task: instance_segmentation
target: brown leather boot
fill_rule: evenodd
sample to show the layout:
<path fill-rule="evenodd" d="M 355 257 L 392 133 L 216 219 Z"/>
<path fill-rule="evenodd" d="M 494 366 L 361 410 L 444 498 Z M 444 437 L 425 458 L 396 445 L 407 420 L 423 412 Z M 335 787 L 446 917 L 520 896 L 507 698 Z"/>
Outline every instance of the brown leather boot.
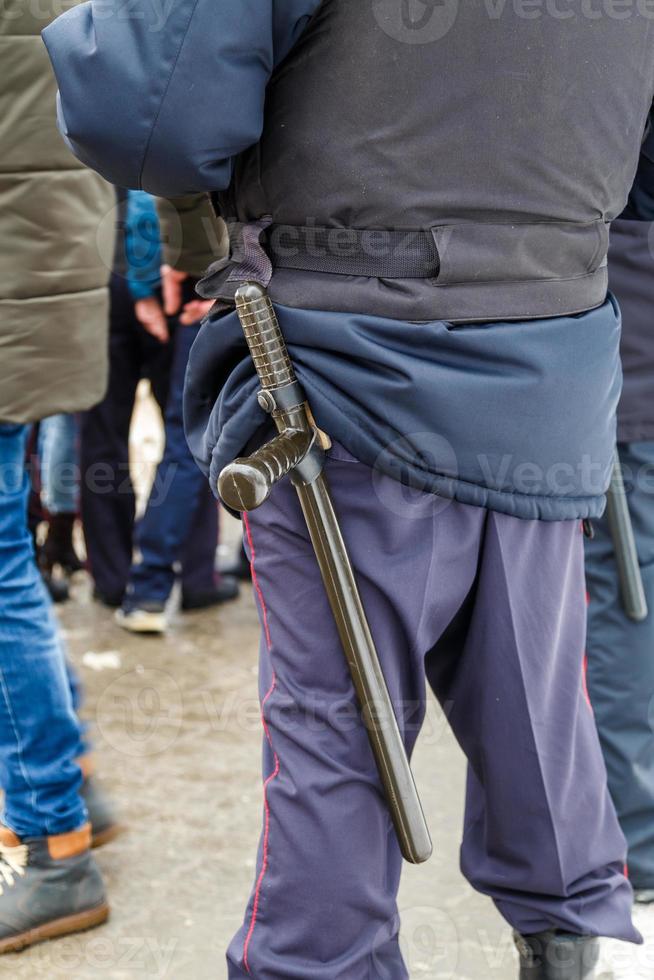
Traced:
<path fill-rule="evenodd" d="M 37 942 L 92 928 L 106 921 L 109 911 L 101 875 L 90 850 L 91 836 L 90 823 L 69 833 L 37 838 L 20 838 L 8 828 L 0 826 L 0 954 L 19 951 Z"/>

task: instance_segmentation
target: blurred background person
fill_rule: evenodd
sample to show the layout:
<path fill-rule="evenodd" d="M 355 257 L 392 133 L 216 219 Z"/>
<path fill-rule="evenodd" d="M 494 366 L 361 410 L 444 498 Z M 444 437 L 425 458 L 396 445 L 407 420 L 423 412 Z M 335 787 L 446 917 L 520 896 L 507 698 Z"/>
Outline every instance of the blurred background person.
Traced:
<path fill-rule="evenodd" d="M 39 34 L 50 18 L 47 4 L 37 9 L 18 0 L 8 0 L 0 11 L 1 74 L 0 79 L 0 297 L 0 782 L 5 795 L 0 834 L 0 954 L 44 938 L 94 926 L 107 919 L 108 907 L 102 878 L 90 851 L 92 829 L 83 796 L 85 739 L 77 714 L 50 601 L 36 565 L 27 520 L 29 479 L 24 460 L 30 424 L 44 418 L 88 408 L 102 397 L 106 382 L 107 272 L 96 243 L 99 225 L 114 203 L 113 191 L 100 177 L 77 164 L 57 132 L 54 113 L 56 86 Z"/>
<path fill-rule="evenodd" d="M 40 463 L 41 501 L 47 522 L 46 538 L 39 554 L 39 563 L 44 573 L 50 576 L 57 565 L 67 576 L 82 570 L 84 566 L 75 549 L 73 535 L 79 508 L 79 474 L 77 418 L 70 414 L 58 414 L 45 419 L 39 424 L 38 441 L 38 452 Z"/>
<path fill-rule="evenodd" d="M 79 490 L 80 482 L 78 420 L 77 415 L 59 414 L 42 420 L 35 426 L 28 442 L 28 465 L 32 487 L 28 508 L 28 521 L 34 540 L 38 566 L 53 602 L 64 602 L 70 598 L 69 579 L 85 567 L 77 552 L 74 541 L 74 533 L 79 513 Z"/>
<path fill-rule="evenodd" d="M 182 410 L 183 382 L 189 353 L 207 305 L 195 297 L 194 287 L 197 277 L 213 256 L 202 221 L 203 216 L 215 226 L 207 201 L 200 196 L 164 207 L 164 238 L 175 240 L 175 256 L 187 262 L 188 272 L 165 266 L 166 312 L 161 300 L 161 247 L 159 222 L 154 198 L 141 191 L 129 191 L 124 206 L 124 255 L 119 255 L 111 286 L 112 302 L 109 387 L 105 400 L 85 415 L 82 423 L 83 513 L 86 544 L 97 599 L 116 608 L 118 624 L 135 633 L 161 633 L 166 627 L 165 606 L 179 573 L 182 611 L 207 608 L 238 596 L 236 579 L 214 571 L 218 538 L 218 506 L 190 454 L 183 431 Z M 129 433 L 138 381 L 146 376 L 164 417 L 165 450 L 157 470 L 144 514 L 135 526 L 135 494 L 129 471 Z M 134 547 L 139 558 L 133 563 Z"/>
<path fill-rule="evenodd" d="M 167 328 L 161 316 L 153 322 L 149 319 L 151 304 L 142 304 L 140 310 L 145 323 L 139 320 L 129 282 L 135 276 L 150 289 L 145 277 L 152 274 L 158 279 L 158 227 L 145 217 L 139 221 L 138 198 L 134 199 L 129 223 L 127 191 L 117 190 L 118 232 L 110 281 L 109 380 L 105 397 L 80 418 L 80 465 L 84 477 L 81 484 L 81 511 L 89 570 L 94 582 L 94 598 L 112 608 L 118 608 L 123 600 L 133 555 L 136 502 L 129 461 L 129 435 L 138 384 L 143 379 L 148 379 L 152 396 L 162 413 L 167 400 L 172 354 Z"/>
<path fill-rule="evenodd" d="M 55 514 L 48 514 L 45 500 L 68 521 L 71 501 L 79 501 L 79 478 L 78 447 L 74 435 L 76 416 L 61 414 L 44 419 L 33 426 L 28 438 L 26 464 L 31 485 L 28 501 L 28 526 L 33 537 L 37 563 L 50 596 L 55 603 L 62 603 L 70 599 L 69 578 L 83 566 L 76 553 L 72 541 L 78 503 L 73 503 L 69 527 L 71 552 L 67 552 L 61 526 L 50 527 L 56 523 Z M 48 556 L 43 556 L 47 544 Z M 70 424 L 73 432 L 67 431 Z"/>
<path fill-rule="evenodd" d="M 218 506 L 190 454 L 183 429 L 182 403 L 185 372 L 191 347 L 200 329 L 200 320 L 211 304 L 198 299 L 194 291 L 197 278 L 213 254 L 196 248 L 196 240 L 201 244 L 207 236 L 202 217 L 215 224 L 205 197 L 198 195 L 161 209 L 177 225 L 183 212 L 187 220 L 181 232 L 180 248 L 186 243 L 183 260 L 196 275 L 167 266 L 162 269 L 165 311 L 159 297 L 161 259 L 160 234 L 154 199 L 145 193 L 129 191 L 128 200 L 128 240 L 138 243 L 142 227 L 156 230 L 143 236 L 157 247 L 143 252 L 143 261 L 134 262 L 129 281 L 138 320 L 164 343 L 169 335 L 166 313 L 175 318 L 170 320 L 170 342 L 173 348 L 171 373 L 164 419 L 165 446 L 145 512 L 138 525 L 136 536 L 138 560 L 132 564 L 123 604 L 116 617 L 121 626 L 135 633 L 162 633 L 166 626 L 165 605 L 171 593 L 179 568 L 181 584 L 181 609 L 185 611 L 207 608 L 238 596 L 238 585 L 234 578 L 221 575 L 214 570 L 218 539 Z M 168 240 L 175 236 L 164 227 L 163 237 Z"/>
<path fill-rule="evenodd" d="M 643 188 L 654 173 L 651 137 L 645 144 L 638 175 L 625 212 L 612 226 L 609 259 L 610 283 L 622 309 L 621 353 L 625 383 L 618 411 L 618 447 L 650 616 L 642 623 L 634 623 L 624 614 L 612 540 L 606 519 L 594 522 L 595 538 L 586 541 L 586 568 L 589 597 L 588 658 L 588 684 L 606 762 L 611 793 L 629 846 L 629 875 L 635 891 L 634 920 L 647 941 L 654 944 L 654 258 L 652 254 L 654 208 Z M 614 958 L 612 976 L 617 980 L 639 980 L 652 975 L 652 960 L 646 966 L 639 950 L 607 946 L 606 953 Z"/>

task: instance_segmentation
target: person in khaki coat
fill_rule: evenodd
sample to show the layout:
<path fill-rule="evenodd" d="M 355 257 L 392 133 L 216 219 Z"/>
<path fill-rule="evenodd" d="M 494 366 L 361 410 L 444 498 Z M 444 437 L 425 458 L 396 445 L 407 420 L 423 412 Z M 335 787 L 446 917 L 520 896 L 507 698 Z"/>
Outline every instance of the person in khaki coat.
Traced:
<path fill-rule="evenodd" d="M 50 18 L 41 14 L 52 3 L 52 16 L 61 9 L 55 0 L 45 0 L 35 7 L 20 0 L 5 0 L 0 9 L 0 214 L 0 422 L 29 423 L 59 412 L 73 412 L 91 407 L 103 396 L 107 379 L 108 282 L 113 254 L 113 212 L 116 200 L 114 189 L 94 172 L 81 165 L 66 146 L 56 127 L 56 82 L 39 34 Z"/>
<path fill-rule="evenodd" d="M 114 190 L 98 176 L 82 167 L 67 149 L 56 128 L 56 84 L 39 33 L 59 10 L 47 14 L 48 0 L 35 5 L 19 0 L 5 0 L 0 9 L 0 366 L 0 784 L 5 794 L 0 830 L 0 953 L 16 950 L 35 941 L 99 924 L 109 914 L 103 882 L 90 850 L 92 829 L 97 832 L 98 805 L 83 758 L 85 749 L 50 603 L 36 566 L 26 519 L 26 499 L 30 488 L 23 461 L 29 423 L 56 414 L 88 409 L 103 396 L 107 372 L 108 277 L 111 266 Z"/>

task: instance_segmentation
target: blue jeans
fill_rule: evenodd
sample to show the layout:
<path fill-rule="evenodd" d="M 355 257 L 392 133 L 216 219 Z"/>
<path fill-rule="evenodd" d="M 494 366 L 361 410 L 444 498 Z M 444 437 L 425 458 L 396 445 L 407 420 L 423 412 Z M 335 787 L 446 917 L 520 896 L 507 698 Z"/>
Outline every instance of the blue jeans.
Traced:
<path fill-rule="evenodd" d="M 634 623 L 627 618 L 622 608 L 612 540 L 605 519 L 595 522 L 595 538 L 586 542 L 586 572 L 589 597 L 588 638 L 588 684 L 608 772 L 610 790 L 629 846 L 628 862 L 631 881 L 636 889 L 654 889 L 654 491 L 654 441 L 619 444 L 619 453 L 624 473 L 642 577 L 650 612 L 644 623 Z"/>
<path fill-rule="evenodd" d="M 63 833 L 81 826 L 87 819 L 86 810 L 79 796 L 82 774 L 75 760 L 85 753 L 82 731 L 75 712 L 71 684 L 51 605 L 34 560 L 32 540 L 27 527 L 27 503 L 29 483 L 24 464 L 27 427 L 0 423 L 0 783 L 5 793 L 5 806 L 2 821 L 22 838 Z"/>
<path fill-rule="evenodd" d="M 76 514 L 79 506 L 79 466 L 77 460 L 77 427 L 74 415 L 60 414 L 43 419 L 39 425 L 38 449 L 39 453 L 42 490 L 41 494 L 43 505 L 50 514 Z"/>
<path fill-rule="evenodd" d="M 142 560 L 132 567 L 127 592 L 129 602 L 135 604 L 145 601 L 164 603 L 168 598 L 175 582 L 175 563 L 182 563 L 182 591 L 187 594 L 209 591 L 214 587 L 214 563 L 218 532 L 217 506 L 205 479 L 192 457 L 184 435 L 182 408 L 184 377 L 191 347 L 200 329 L 199 324 L 177 327 L 174 336 L 174 355 L 168 400 L 165 415 L 165 450 L 157 471 L 146 510 L 138 528 L 137 543 Z M 193 563 L 186 558 L 193 549 Z"/>

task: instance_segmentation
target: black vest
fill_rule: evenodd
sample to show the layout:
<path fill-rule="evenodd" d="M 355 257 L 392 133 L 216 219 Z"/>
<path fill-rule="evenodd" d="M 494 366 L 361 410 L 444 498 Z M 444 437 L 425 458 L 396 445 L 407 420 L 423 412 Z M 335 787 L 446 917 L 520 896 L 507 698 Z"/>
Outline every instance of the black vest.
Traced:
<path fill-rule="evenodd" d="M 206 281 L 205 292 L 227 297 L 246 266 L 268 280 L 274 301 L 287 306 L 368 313 L 410 320 L 520 320 L 580 312 L 603 303 L 607 289 L 608 224 L 623 210 L 635 173 L 654 91 L 654 12 L 635 0 L 628 9 L 605 0 L 543 0 L 542 6 L 517 0 L 380 0 L 324 0 L 302 37 L 275 73 L 268 87 L 264 130 L 259 144 L 239 157 L 230 190 L 219 198 L 220 211 L 232 223 L 233 263 Z M 243 237 L 243 226 L 267 216 L 271 227 Z M 258 237 L 272 262 L 252 251 Z"/>

